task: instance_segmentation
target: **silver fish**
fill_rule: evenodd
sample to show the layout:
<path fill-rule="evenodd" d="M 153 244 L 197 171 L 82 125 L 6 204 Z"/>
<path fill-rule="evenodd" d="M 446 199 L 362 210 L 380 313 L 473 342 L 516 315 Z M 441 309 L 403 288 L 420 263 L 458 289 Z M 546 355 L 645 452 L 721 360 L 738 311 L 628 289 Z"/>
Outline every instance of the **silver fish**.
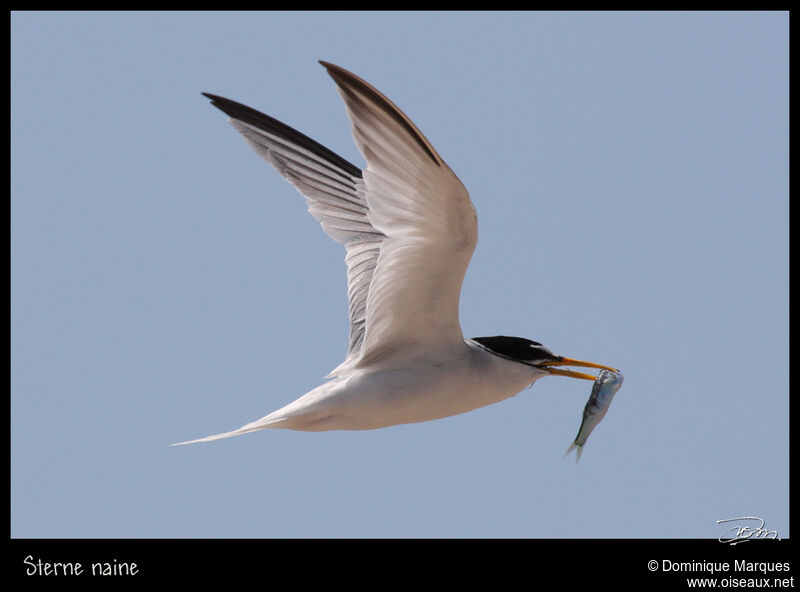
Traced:
<path fill-rule="evenodd" d="M 623 378 L 622 373 L 601 370 L 595 381 L 588 401 L 584 409 L 582 422 L 577 436 L 565 453 L 564 458 L 574 449 L 576 449 L 576 464 L 580 458 L 583 447 L 592 431 L 603 418 L 609 408 L 614 396 L 622 384 Z"/>

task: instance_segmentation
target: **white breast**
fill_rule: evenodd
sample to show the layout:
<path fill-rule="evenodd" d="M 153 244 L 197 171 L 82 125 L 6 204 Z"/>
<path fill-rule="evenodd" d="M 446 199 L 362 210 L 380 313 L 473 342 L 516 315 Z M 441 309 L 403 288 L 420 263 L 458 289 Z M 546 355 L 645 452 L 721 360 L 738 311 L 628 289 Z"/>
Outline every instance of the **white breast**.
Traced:
<path fill-rule="evenodd" d="M 536 368 L 502 358 L 465 343 L 458 351 L 440 352 L 436 356 L 416 357 L 410 354 L 399 354 L 365 370 L 356 369 L 350 374 L 321 385 L 289 405 L 264 418 L 272 427 L 309 431 L 374 429 L 393 425 L 426 421 L 463 413 L 501 401 L 515 394 L 547 373 Z"/>

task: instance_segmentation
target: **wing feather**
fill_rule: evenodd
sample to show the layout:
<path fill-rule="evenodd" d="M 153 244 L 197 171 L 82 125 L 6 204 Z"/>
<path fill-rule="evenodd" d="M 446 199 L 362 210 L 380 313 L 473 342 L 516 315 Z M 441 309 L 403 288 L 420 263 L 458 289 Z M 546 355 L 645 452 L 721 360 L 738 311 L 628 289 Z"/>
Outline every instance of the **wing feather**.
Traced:
<path fill-rule="evenodd" d="M 413 345 L 439 346 L 463 339 L 458 318 L 459 297 L 464 275 L 477 241 L 477 216 L 466 189 L 418 128 L 399 108 L 372 86 L 348 71 L 321 61 L 337 85 L 352 124 L 353 137 L 368 166 L 363 171 L 300 132 L 260 112 L 229 99 L 204 93 L 223 112 L 248 143 L 306 198 L 309 210 L 331 237 L 345 246 L 348 284 L 350 338 L 347 358 L 331 375 L 374 362 L 390 352 Z"/>
<path fill-rule="evenodd" d="M 204 93 L 220 109 L 228 115 L 232 124 L 254 150 L 268 162 L 306 198 L 309 210 L 328 235 L 345 246 L 347 267 L 350 331 L 347 360 L 358 357 L 364 337 L 367 295 L 384 235 L 375 229 L 369 221 L 361 170 L 300 132 L 275 119 L 244 105 L 222 97 Z"/>
<path fill-rule="evenodd" d="M 467 190 L 425 137 L 404 113 L 373 87 L 348 71 L 328 63 L 321 62 L 338 86 L 352 124 L 355 143 L 368 164 L 363 174 L 368 219 L 374 228 L 386 236 L 381 247 L 367 298 L 366 329 L 359 365 L 366 365 L 397 349 L 420 344 L 434 345 L 463 340 L 458 317 L 459 298 L 464 275 L 477 241 L 477 218 Z"/>

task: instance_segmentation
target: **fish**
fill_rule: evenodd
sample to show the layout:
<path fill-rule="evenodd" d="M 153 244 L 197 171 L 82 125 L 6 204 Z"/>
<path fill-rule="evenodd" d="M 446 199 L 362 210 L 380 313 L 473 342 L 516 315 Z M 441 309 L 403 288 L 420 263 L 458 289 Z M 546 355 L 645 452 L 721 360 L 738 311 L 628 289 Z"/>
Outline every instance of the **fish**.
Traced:
<path fill-rule="evenodd" d="M 614 372 L 603 369 L 598 375 L 593 385 L 591 393 L 583 412 L 583 418 L 577 436 L 564 454 L 564 458 L 574 449 L 576 449 L 576 465 L 580 458 L 583 447 L 592 431 L 604 417 L 613 399 L 623 382 L 623 375 L 619 372 Z"/>

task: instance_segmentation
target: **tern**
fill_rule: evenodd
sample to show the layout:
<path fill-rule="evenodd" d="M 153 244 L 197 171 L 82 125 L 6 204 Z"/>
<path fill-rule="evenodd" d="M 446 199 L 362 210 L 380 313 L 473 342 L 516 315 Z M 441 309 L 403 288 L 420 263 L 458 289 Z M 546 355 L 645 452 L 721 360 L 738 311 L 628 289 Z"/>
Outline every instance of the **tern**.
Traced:
<path fill-rule="evenodd" d="M 204 93 L 255 150 L 306 198 L 309 210 L 329 236 L 345 246 L 350 324 L 347 358 L 325 378 L 331 379 L 287 405 L 239 429 L 177 444 L 211 441 L 270 428 L 310 431 L 375 429 L 454 416 L 507 399 L 544 376 L 557 375 L 595 381 L 595 376 L 563 368 L 569 366 L 614 370 L 610 367 L 556 355 L 536 340 L 505 336 L 463 338 L 459 320 L 459 300 L 463 279 L 477 241 L 477 215 L 466 188 L 413 122 L 392 102 L 363 79 L 331 63 L 320 61 L 337 86 L 350 120 L 355 144 L 367 163 L 364 171 L 300 132 L 256 110 L 220 96 Z"/>

